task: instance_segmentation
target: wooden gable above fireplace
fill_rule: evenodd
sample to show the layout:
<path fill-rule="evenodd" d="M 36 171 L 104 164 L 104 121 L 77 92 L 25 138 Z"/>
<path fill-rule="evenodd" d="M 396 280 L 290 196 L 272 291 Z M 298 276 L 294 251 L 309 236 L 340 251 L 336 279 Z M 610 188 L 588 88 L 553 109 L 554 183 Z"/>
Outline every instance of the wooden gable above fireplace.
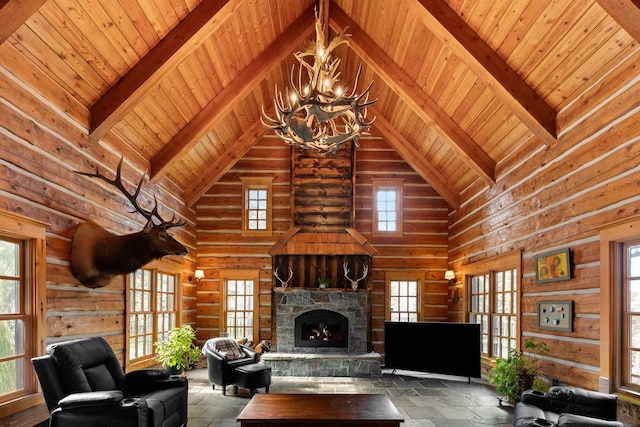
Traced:
<path fill-rule="evenodd" d="M 300 227 L 293 227 L 283 234 L 274 245 L 270 248 L 268 252 L 272 257 L 278 255 L 366 255 L 373 257 L 378 251 L 358 231 L 352 228 L 348 228 L 344 229 L 340 232 L 304 232 Z"/>

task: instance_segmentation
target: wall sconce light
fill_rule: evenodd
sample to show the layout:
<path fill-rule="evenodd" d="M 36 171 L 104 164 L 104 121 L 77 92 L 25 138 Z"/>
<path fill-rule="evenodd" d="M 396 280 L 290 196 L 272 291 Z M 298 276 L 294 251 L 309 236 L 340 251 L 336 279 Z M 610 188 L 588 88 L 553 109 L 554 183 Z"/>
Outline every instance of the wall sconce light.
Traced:
<path fill-rule="evenodd" d="M 455 274 L 453 270 L 446 270 L 444 278 L 447 280 L 449 280 L 450 284 L 455 284 L 456 279 L 455 278 Z"/>
<path fill-rule="evenodd" d="M 194 274 L 197 281 L 198 280 L 202 280 L 205 276 L 204 271 L 200 269 L 196 269 Z"/>
<path fill-rule="evenodd" d="M 452 286 L 451 293 L 451 301 L 455 304 L 457 304 L 460 298 L 459 295 L 458 285 L 456 282 L 455 274 L 453 270 L 447 270 L 445 273 L 445 279 L 449 281 L 449 286 Z"/>

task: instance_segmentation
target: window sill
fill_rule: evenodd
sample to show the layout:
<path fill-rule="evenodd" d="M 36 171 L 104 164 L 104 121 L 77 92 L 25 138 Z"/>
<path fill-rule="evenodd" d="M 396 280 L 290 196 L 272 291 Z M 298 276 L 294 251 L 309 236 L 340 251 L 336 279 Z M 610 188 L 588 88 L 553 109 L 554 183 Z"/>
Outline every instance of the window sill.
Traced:
<path fill-rule="evenodd" d="M 4 403 L 0 404 L 0 419 L 35 407 L 44 403 L 43 395 L 39 392 L 18 397 Z"/>

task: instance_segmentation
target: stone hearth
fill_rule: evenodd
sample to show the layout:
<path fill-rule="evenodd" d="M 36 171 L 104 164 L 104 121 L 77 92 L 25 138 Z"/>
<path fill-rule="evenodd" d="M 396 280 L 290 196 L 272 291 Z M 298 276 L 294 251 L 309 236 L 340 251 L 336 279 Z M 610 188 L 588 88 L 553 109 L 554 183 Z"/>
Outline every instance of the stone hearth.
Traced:
<path fill-rule="evenodd" d="M 369 318 L 370 292 L 363 290 L 358 292 L 334 289 L 274 288 L 273 298 L 275 311 L 274 315 L 275 331 L 275 352 L 263 354 L 262 361 L 272 368 L 273 375 L 290 376 L 345 376 L 364 377 L 381 376 L 380 355 L 368 351 L 371 347 Z M 295 347 L 295 317 L 313 310 L 328 310 L 340 313 L 348 319 L 348 346 L 343 348 L 339 347 Z"/>

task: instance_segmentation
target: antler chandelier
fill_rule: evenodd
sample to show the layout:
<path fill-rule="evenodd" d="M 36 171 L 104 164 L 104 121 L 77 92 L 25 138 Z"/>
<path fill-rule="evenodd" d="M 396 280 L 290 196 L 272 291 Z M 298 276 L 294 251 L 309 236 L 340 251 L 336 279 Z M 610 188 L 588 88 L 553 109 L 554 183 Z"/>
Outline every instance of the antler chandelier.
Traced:
<path fill-rule="evenodd" d="M 299 62 L 296 86 L 294 74 L 295 64 L 292 68 L 290 76 L 290 88 L 285 91 L 285 96 L 275 88 L 276 95 L 274 101 L 276 117 L 272 118 L 266 113 L 263 105 L 261 121 L 264 126 L 274 131 L 276 135 L 289 145 L 313 150 L 321 155 L 335 154 L 345 143 L 352 141 L 359 148 L 358 139 L 363 135 L 367 135 L 370 127 L 375 118 L 368 122 L 366 121 L 367 108 L 378 100 L 369 101 L 369 92 L 373 84 L 373 80 L 361 94 L 357 94 L 358 82 L 362 67 L 360 63 L 351 94 L 346 96 L 338 80 L 340 59 L 331 57 L 333 50 L 343 43 L 349 44 L 345 31 L 339 33 L 326 47 L 323 26 L 316 11 L 315 17 L 316 42 L 309 41 L 303 50 L 293 54 Z"/>

